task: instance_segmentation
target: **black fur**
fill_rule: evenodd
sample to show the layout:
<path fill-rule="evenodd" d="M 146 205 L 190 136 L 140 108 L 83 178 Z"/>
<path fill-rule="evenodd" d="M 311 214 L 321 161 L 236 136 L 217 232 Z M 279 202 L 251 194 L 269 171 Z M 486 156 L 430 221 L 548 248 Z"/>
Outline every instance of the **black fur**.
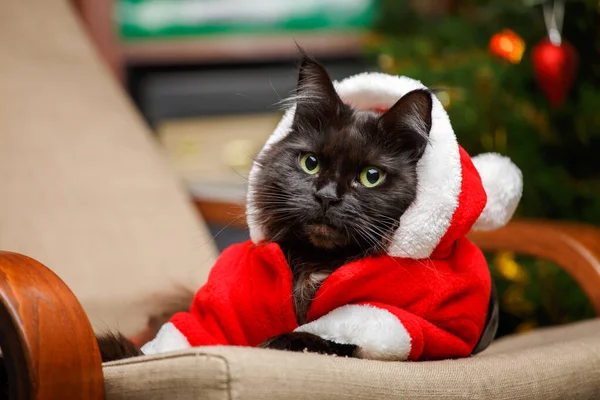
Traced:
<path fill-rule="evenodd" d="M 301 332 L 295 332 L 280 335 L 264 342 L 258 347 L 298 352 L 311 352 L 320 354 L 333 355 L 352 357 L 357 349 L 356 345 L 336 343 L 322 338 L 314 334 Z"/>
<path fill-rule="evenodd" d="M 136 345 L 121 334 L 106 333 L 102 335 L 97 336 L 98 345 L 101 353 L 102 362 L 105 362 L 134 357 L 142 355 L 141 350 Z"/>

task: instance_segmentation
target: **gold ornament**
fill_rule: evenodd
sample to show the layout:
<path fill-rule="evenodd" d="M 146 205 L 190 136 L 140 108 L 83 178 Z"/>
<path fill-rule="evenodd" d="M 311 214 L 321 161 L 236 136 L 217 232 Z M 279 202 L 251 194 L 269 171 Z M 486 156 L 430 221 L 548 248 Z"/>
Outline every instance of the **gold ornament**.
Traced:
<path fill-rule="evenodd" d="M 520 284 L 524 284 L 529 281 L 529 277 L 527 271 L 519 264 L 515 260 L 513 252 L 499 252 L 496 256 L 494 266 L 497 271 L 506 279 Z"/>

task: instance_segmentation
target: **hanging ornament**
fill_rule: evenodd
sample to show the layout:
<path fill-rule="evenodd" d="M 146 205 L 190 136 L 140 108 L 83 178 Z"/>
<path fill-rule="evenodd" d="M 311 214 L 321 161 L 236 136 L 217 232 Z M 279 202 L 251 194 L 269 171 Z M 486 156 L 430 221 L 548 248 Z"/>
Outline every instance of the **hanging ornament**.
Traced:
<path fill-rule="evenodd" d="M 505 29 L 491 37 L 489 45 L 490 50 L 493 54 L 514 64 L 520 63 L 525 49 L 525 42 L 520 36 L 510 29 Z"/>
<path fill-rule="evenodd" d="M 555 0 L 551 6 L 550 1 L 544 2 L 543 9 L 544 19 L 548 34 L 548 37 L 542 40 L 533 48 L 532 59 L 535 75 L 539 85 L 552 107 L 556 109 L 563 104 L 567 94 L 573 83 L 578 64 L 578 58 L 575 48 L 562 38 L 562 27 L 564 16 L 564 0 Z"/>

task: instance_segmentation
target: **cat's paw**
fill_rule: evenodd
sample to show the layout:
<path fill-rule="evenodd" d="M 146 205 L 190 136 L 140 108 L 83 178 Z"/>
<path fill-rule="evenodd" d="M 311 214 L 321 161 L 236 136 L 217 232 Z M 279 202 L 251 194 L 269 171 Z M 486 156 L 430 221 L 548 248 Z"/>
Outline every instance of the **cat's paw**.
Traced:
<path fill-rule="evenodd" d="M 324 339 L 314 334 L 303 332 L 292 332 L 279 335 L 269 339 L 259 345 L 259 347 L 273 349 L 297 352 L 308 352 L 315 353 L 348 357 L 352 357 L 358 346 L 347 344 L 341 344 Z"/>

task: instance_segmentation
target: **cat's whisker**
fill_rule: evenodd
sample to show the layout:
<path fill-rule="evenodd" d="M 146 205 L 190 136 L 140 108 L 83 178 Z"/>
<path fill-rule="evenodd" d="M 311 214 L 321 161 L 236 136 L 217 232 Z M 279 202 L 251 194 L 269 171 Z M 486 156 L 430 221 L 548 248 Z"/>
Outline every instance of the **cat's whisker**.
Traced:
<path fill-rule="evenodd" d="M 363 205 L 362 207 L 364 211 L 370 211 L 374 213 L 375 215 L 371 218 L 377 220 L 381 220 L 393 222 L 398 222 L 400 218 L 394 218 L 380 213 L 380 210 L 377 209 L 373 207 L 371 207 L 367 205 Z M 360 216 L 364 214 L 359 211 L 357 211 L 355 216 Z"/>
<path fill-rule="evenodd" d="M 294 205 L 294 203 L 288 199 L 284 199 L 282 198 L 280 199 L 274 198 L 272 199 L 262 200 L 251 203 L 256 206 L 257 205 L 286 205 L 284 204 L 290 205 Z"/>
<path fill-rule="evenodd" d="M 385 253 L 391 241 L 389 237 L 390 232 L 377 228 L 373 225 L 370 226 L 366 226 L 365 229 L 375 235 L 380 237 L 379 239 L 375 238 L 374 239 L 378 245 L 378 250 Z M 388 245 L 384 245 L 385 242 Z"/>
<path fill-rule="evenodd" d="M 390 222 L 396 225 L 399 221 L 399 219 L 394 218 L 384 215 L 380 214 L 376 214 L 372 216 L 367 220 L 365 220 L 363 212 L 350 212 L 349 218 L 354 219 L 358 218 L 365 221 L 366 221 L 370 223 L 377 222 Z M 372 209 L 374 210 L 365 210 L 368 211 L 373 211 L 374 213 L 378 210 Z"/>
<path fill-rule="evenodd" d="M 357 227 L 357 232 L 364 240 L 368 242 L 373 250 L 381 250 L 380 245 L 375 238 L 373 238 L 371 234 L 364 228 L 366 227 L 359 226 L 361 227 Z"/>
<path fill-rule="evenodd" d="M 279 193 L 273 189 L 274 190 L 269 191 L 265 191 L 261 192 L 261 199 L 266 199 L 275 197 L 280 198 L 294 198 L 289 194 Z M 260 199 L 256 199 L 254 200 L 258 200 Z"/>
<path fill-rule="evenodd" d="M 378 226 L 367 219 L 361 218 L 361 222 L 365 222 L 363 228 L 367 229 L 373 233 L 383 236 L 387 235 L 389 233 L 389 229 L 385 229 Z"/>
<path fill-rule="evenodd" d="M 287 199 L 278 199 L 275 198 L 267 200 L 262 200 L 251 203 L 254 205 L 261 205 L 280 204 L 285 204 L 289 202 L 289 200 Z"/>
<path fill-rule="evenodd" d="M 278 198 L 272 197 L 274 198 L 266 199 L 262 199 L 258 201 L 253 202 L 253 204 L 279 204 L 283 203 L 284 204 L 290 202 L 290 199 L 284 198 Z"/>
<path fill-rule="evenodd" d="M 388 251 L 388 248 L 384 247 L 384 246 L 377 243 L 375 249 L 381 251 L 379 252 L 384 253 Z M 395 258 L 391 258 L 391 259 L 398 267 L 402 267 L 399 262 Z"/>
<path fill-rule="evenodd" d="M 254 206 L 258 206 L 266 210 L 277 210 L 283 208 L 289 208 L 290 204 L 290 203 L 281 201 L 283 202 L 276 202 L 258 203 Z M 257 212 L 255 211 L 249 211 L 252 212 Z"/>
<path fill-rule="evenodd" d="M 389 247 L 394 247 L 399 248 L 399 246 L 395 243 L 393 241 L 389 236 L 392 232 L 384 232 L 379 228 L 374 225 L 369 225 L 371 226 L 366 226 L 365 228 L 373 232 L 377 231 L 382 234 L 382 242 L 384 239 L 387 243 L 387 247 L 385 250 L 389 250 Z"/>
<path fill-rule="evenodd" d="M 247 181 L 249 180 L 249 176 L 244 175 L 237 170 L 233 167 L 230 167 L 230 170 L 240 177 Z"/>
<path fill-rule="evenodd" d="M 271 196 L 273 197 L 266 197 L 259 200 L 253 201 L 252 204 L 262 204 L 281 203 L 288 203 L 288 202 L 293 204 L 293 200 L 291 198 L 279 197 Z"/>

